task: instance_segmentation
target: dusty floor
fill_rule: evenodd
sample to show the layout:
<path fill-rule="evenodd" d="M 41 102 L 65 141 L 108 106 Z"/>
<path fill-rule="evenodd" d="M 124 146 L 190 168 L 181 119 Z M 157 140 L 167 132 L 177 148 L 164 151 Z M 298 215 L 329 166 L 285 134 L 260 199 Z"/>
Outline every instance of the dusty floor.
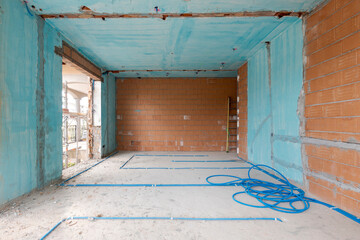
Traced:
<path fill-rule="evenodd" d="M 232 201 L 232 194 L 242 190 L 241 187 L 71 187 L 49 186 L 41 191 L 37 191 L 14 202 L 11 206 L 0 213 L 0 239 L 39 239 L 62 219 L 73 216 L 84 217 L 164 217 L 215 218 L 280 218 L 285 222 L 273 221 L 195 221 L 173 220 L 96 220 L 90 219 L 65 221 L 45 239 L 228 239 L 311 239 L 315 240 L 327 239 L 358 239 L 360 232 L 359 224 L 321 205 L 312 204 L 309 210 L 301 214 L 286 214 L 267 209 L 258 209 L 244 206 Z M 88 171 L 71 180 L 66 184 L 135 184 L 139 183 L 162 184 L 204 184 L 207 176 L 215 174 L 228 174 L 246 177 L 247 169 L 149 169 L 151 168 L 248 167 L 248 163 L 240 162 L 173 162 L 173 160 L 221 160 L 236 159 L 235 154 L 215 153 L 146 153 L 153 155 L 169 155 L 173 154 L 190 155 L 209 155 L 204 157 L 156 156 L 141 156 L 135 157 L 125 165 L 124 169 L 119 168 L 134 154 L 129 152 L 117 154 Z M 64 179 L 92 165 L 96 161 L 90 161 L 78 165 L 64 171 Z M 253 199 L 244 195 L 244 199 L 250 203 Z"/>

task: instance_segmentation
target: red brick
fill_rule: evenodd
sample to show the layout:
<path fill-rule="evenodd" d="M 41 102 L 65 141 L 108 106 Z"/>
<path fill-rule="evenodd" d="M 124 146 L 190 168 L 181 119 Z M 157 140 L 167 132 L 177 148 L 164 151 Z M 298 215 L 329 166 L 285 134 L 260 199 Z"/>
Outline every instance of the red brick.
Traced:
<path fill-rule="evenodd" d="M 306 94 L 305 105 L 312 105 L 316 104 L 329 103 L 339 101 L 352 100 L 356 100 L 360 98 L 360 82 L 356 83 L 342 86 L 312 93 L 311 93 L 307 95 Z"/>
<path fill-rule="evenodd" d="M 357 31 L 359 28 L 358 18 L 351 18 L 345 22 L 340 26 L 335 29 L 335 38 L 336 40 L 341 39 Z"/>
<path fill-rule="evenodd" d="M 117 81 L 118 88 L 117 95 L 117 115 L 122 116 L 117 121 L 119 150 L 142 151 L 217 151 L 225 150 L 226 132 L 224 128 L 226 125 L 226 104 L 228 96 L 232 96 L 233 100 L 236 100 L 236 79 L 232 78 L 204 78 L 192 79 L 150 78 L 148 79 L 126 79 Z"/>
<path fill-rule="evenodd" d="M 345 6 L 354 1 L 358 1 L 356 0 L 335 0 L 335 8 L 336 10 L 341 8 Z"/>
<path fill-rule="evenodd" d="M 336 162 L 349 165 L 356 167 L 360 167 L 360 152 L 359 152 L 355 150 L 342 149 L 334 147 L 318 146 L 311 145 L 307 144 L 305 148 L 306 150 L 306 155 L 324 159 L 325 159 Z"/>
<path fill-rule="evenodd" d="M 337 103 L 322 105 L 318 105 L 314 106 L 306 107 L 305 112 L 305 117 L 308 118 L 315 118 L 336 117 L 343 117 L 356 116 L 360 116 L 360 100 L 355 100 L 357 101 L 345 102 Z"/>
<path fill-rule="evenodd" d="M 353 190 L 348 190 L 338 187 L 337 190 L 337 192 L 341 194 L 349 197 L 354 199 L 358 201 L 360 201 L 360 194 L 359 192 L 351 191 Z"/>
<path fill-rule="evenodd" d="M 306 136 L 309 137 L 319 139 L 329 140 L 333 141 L 352 142 L 360 142 L 360 136 L 359 134 L 349 133 L 345 133 L 327 132 L 321 132 L 314 130 L 310 131 L 312 132 L 308 131 L 306 132 Z"/>
<path fill-rule="evenodd" d="M 335 11 L 336 3 L 334 0 L 332 0 L 322 8 L 320 9 L 316 12 L 306 19 L 306 25 L 307 29 L 309 29 L 313 27 L 319 23 L 320 22 L 329 17 Z"/>
<path fill-rule="evenodd" d="M 317 196 L 322 200 L 330 204 L 334 202 L 335 196 L 334 191 L 324 187 L 318 184 L 311 181 L 309 181 L 309 192 Z"/>
<path fill-rule="evenodd" d="M 317 39 L 313 41 L 312 42 L 305 46 L 305 55 L 308 56 L 319 49 L 318 43 L 318 39 Z"/>
<path fill-rule="evenodd" d="M 360 1 L 352 0 L 332 0 L 321 9 L 306 20 L 305 47 L 305 57 L 307 61 L 305 73 L 306 81 L 304 87 L 309 87 L 305 97 L 306 137 L 345 142 L 360 142 L 360 56 L 360 30 Z M 306 145 L 306 153 L 310 171 L 321 172 L 334 176 L 341 183 L 355 186 L 360 183 L 360 152 L 353 150 L 346 150 L 330 147 Z M 309 183 L 309 190 L 324 200 L 360 216 L 360 209 L 359 194 L 348 190 L 346 191 L 326 181 L 307 176 Z"/>
<path fill-rule="evenodd" d="M 335 132 L 341 132 L 356 133 L 360 132 L 360 117 L 355 117 L 351 118 L 328 118 L 312 119 L 308 119 L 306 122 L 306 130 L 322 131 Z"/>
<path fill-rule="evenodd" d="M 312 54 L 313 55 L 308 56 L 308 60 L 307 65 L 309 67 L 315 65 L 331 58 L 333 58 L 341 54 L 342 54 L 342 43 L 340 42 L 335 44 L 334 44 L 327 47 L 317 52 Z"/>
<path fill-rule="evenodd" d="M 329 31 L 333 28 L 342 23 L 342 11 L 337 11 L 339 12 L 336 12 L 325 20 L 316 25 L 308 31 L 306 33 L 306 43 L 308 43 L 318 38 L 323 34 Z"/>
<path fill-rule="evenodd" d="M 322 35 L 317 39 L 316 38 L 317 43 L 317 47 L 318 47 L 316 50 L 323 48 L 333 43 L 337 40 L 339 40 L 336 37 L 336 29 L 330 30 L 329 32 L 325 33 Z M 341 26 L 337 27 L 340 28 Z"/>
<path fill-rule="evenodd" d="M 343 53 L 347 52 L 356 48 L 359 48 L 360 46 L 360 32 L 358 32 L 354 34 L 341 41 Z"/>
<path fill-rule="evenodd" d="M 356 0 L 354 0 L 349 4 L 343 7 L 342 10 L 342 20 L 344 21 L 360 13 L 360 1 Z"/>

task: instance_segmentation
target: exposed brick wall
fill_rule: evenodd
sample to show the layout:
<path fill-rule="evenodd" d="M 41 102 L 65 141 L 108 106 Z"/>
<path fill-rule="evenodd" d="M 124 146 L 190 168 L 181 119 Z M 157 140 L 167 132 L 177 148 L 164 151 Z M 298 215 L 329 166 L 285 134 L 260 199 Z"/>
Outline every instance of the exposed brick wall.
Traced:
<path fill-rule="evenodd" d="M 360 0 L 332 0 L 305 19 L 306 28 L 305 41 L 306 68 L 304 86 L 306 94 L 305 101 L 306 137 L 344 143 L 360 143 L 360 17 Z M 316 146 L 308 144 L 305 147 L 308 163 L 307 178 L 310 192 L 333 204 L 360 216 L 360 192 L 355 190 L 360 186 L 360 152 L 353 150 L 349 150 L 326 146 L 321 144 Z"/>
<path fill-rule="evenodd" d="M 117 79 L 117 138 L 119 150 L 144 151 L 225 151 L 226 139 L 227 97 L 231 97 L 236 100 L 236 78 L 151 78 L 133 79 Z"/>
<path fill-rule="evenodd" d="M 248 92 L 247 77 L 248 67 L 246 62 L 245 64 L 241 66 L 238 70 L 238 81 L 237 83 L 238 89 L 237 93 L 238 97 L 238 137 L 238 156 L 244 159 L 248 159 L 247 152 L 247 110 Z"/>

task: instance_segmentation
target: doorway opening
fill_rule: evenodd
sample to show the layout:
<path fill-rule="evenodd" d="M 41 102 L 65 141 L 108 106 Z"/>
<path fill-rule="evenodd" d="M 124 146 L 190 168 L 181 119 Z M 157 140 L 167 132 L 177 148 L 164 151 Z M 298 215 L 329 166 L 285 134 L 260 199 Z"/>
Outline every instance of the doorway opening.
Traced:
<path fill-rule="evenodd" d="M 91 158 L 91 144 L 92 142 L 90 133 L 91 119 L 91 114 L 89 114 L 91 107 L 89 103 L 89 99 L 92 95 L 91 79 L 88 76 L 66 63 L 63 63 L 62 78 L 62 107 L 63 111 L 62 122 L 62 138 L 63 160 L 63 167 L 64 169 Z"/>

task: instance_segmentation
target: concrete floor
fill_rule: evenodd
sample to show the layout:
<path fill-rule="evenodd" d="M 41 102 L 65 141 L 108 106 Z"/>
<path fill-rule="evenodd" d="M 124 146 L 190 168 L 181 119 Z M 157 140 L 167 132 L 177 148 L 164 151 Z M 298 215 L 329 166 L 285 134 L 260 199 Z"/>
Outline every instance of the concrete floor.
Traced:
<path fill-rule="evenodd" d="M 54 185 L 18 199 L 7 208 L 2 210 L 0 214 L 0 239 L 39 239 L 63 218 L 74 216 L 83 217 L 164 217 L 229 218 L 280 218 L 285 222 L 273 221 L 195 221 L 173 220 L 96 220 L 90 219 L 65 221 L 45 239 L 228 239 L 327 239 L 357 239 L 360 235 L 360 225 L 322 205 L 312 204 L 309 210 L 301 214 L 286 214 L 267 209 L 258 209 L 244 206 L 232 201 L 232 194 L 243 189 L 239 187 L 62 187 Z M 183 184 L 206 183 L 206 177 L 213 174 L 228 174 L 246 177 L 247 169 L 172 169 L 168 170 L 144 169 L 119 169 L 134 153 L 127 152 L 117 154 L 67 183 L 68 184 L 134 184 L 139 183 L 162 184 Z M 170 154 L 192 155 L 203 154 L 209 157 L 135 157 L 126 164 L 126 168 L 144 168 L 162 167 L 166 168 L 185 167 L 248 167 L 248 163 L 238 162 L 206 163 L 202 162 L 180 163 L 171 160 L 221 160 L 236 159 L 235 154 L 217 153 L 210 153 L 148 152 L 152 155 Z M 94 164 L 97 161 L 90 161 L 78 165 L 64 171 L 64 179 Z M 250 203 L 255 201 L 244 194 L 243 199 Z M 258 178 L 265 178 L 259 174 Z"/>

